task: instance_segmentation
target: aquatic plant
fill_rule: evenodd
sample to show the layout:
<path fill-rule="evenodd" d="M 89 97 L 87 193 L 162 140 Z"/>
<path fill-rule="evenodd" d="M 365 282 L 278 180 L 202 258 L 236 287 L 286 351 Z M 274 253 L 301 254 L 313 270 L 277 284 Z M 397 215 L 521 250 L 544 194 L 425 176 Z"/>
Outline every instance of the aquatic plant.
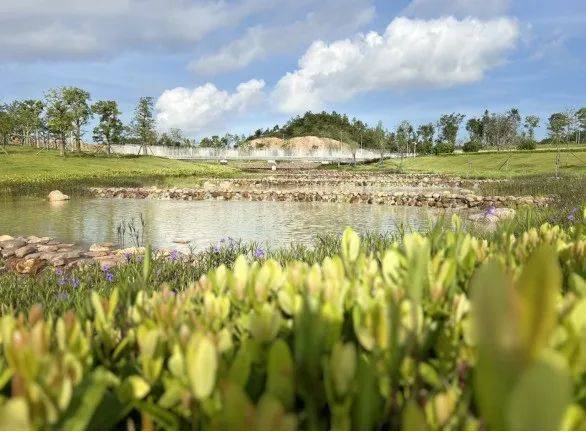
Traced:
<path fill-rule="evenodd" d="M 99 429 L 124 428 L 161 429 L 501 429 L 583 429 L 586 425 L 584 392 L 586 375 L 586 238 L 583 223 L 566 228 L 545 224 L 516 236 L 506 234 L 490 240 L 475 237 L 461 230 L 461 221 L 455 217 L 451 229 L 407 234 L 401 239 L 370 250 L 357 233 L 347 229 L 333 254 L 318 262 L 291 261 L 280 263 L 269 255 L 256 261 L 253 249 L 224 248 L 220 255 L 227 259 L 237 255 L 229 265 L 218 264 L 196 280 L 179 286 L 164 281 L 188 262 L 153 259 L 148 248 L 139 272 L 137 263 L 106 271 L 117 276 L 107 290 L 90 268 L 82 285 L 97 284 L 70 312 L 33 306 L 25 315 L 4 310 L 0 319 L 0 428 Z"/>

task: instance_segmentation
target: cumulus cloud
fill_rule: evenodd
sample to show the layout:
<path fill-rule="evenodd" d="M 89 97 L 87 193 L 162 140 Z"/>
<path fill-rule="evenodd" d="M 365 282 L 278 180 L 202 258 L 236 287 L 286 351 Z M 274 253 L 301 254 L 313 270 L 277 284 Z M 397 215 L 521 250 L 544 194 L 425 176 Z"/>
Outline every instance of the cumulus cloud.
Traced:
<path fill-rule="evenodd" d="M 486 18 L 501 15 L 507 12 L 510 6 L 511 0 L 413 0 L 405 9 L 402 14 L 408 17 L 431 18 L 446 16 L 467 17 L 469 16 L 481 18 Z"/>
<path fill-rule="evenodd" d="M 0 57 L 5 60 L 72 60 L 108 57 L 127 50 L 168 48 L 181 49 L 190 48 L 208 34 L 218 29 L 235 25 L 250 14 L 271 7 L 270 0 L 241 0 L 228 2 L 221 0 L 110 0 L 90 1 L 68 0 L 1 0 L 0 5 L 0 17 L 4 18 L 0 27 Z"/>
<path fill-rule="evenodd" d="M 286 22 L 282 23 L 272 21 L 272 24 L 263 24 L 249 27 L 242 37 L 234 40 L 210 54 L 199 58 L 190 63 L 189 68 L 200 74 L 212 74 L 231 71 L 245 67 L 255 61 L 276 53 L 286 52 L 306 46 L 315 39 L 323 39 L 338 38 L 356 31 L 373 19 L 376 11 L 370 0 L 322 0 L 318 2 L 308 2 L 312 9 L 310 13 L 306 13 L 303 19 L 291 21 L 291 15 L 295 15 L 291 10 L 285 18 Z"/>
<path fill-rule="evenodd" d="M 401 17 L 393 20 L 382 35 L 375 32 L 359 35 L 352 39 L 339 40 L 329 44 L 319 40 L 313 43 L 299 61 L 299 68 L 281 78 L 272 93 L 272 100 L 280 111 L 291 113 L 321 109 L 329 102 L 346 100 L 359 93 L 377 90 L 416 88 L 440 88 L 469 83 L 482 79 L 486 71 L 502 63 L 507 52 L 515 46 L 519 33 L 517 21 L 507 18 L 501 18 L 484 21 L 470 18 L 460 20 L 450 17 L 431 20 L 410 19 Z"/>
<path fill-rule="evenodd" d="M 237 86 L 236 91 L 231 94 L 224 90 L 220 90 L 213 83 L 207 83 L 192 89 L 180 87 L 164 91 L 156 102 L 157 120 L 160 127 L 166 129 L 177 127 L 191 133 L 200 133 L 222 123 L 231 116 L 242 114 L 250 107 L 262 100 L 265 81 L 253 79 Z"/>

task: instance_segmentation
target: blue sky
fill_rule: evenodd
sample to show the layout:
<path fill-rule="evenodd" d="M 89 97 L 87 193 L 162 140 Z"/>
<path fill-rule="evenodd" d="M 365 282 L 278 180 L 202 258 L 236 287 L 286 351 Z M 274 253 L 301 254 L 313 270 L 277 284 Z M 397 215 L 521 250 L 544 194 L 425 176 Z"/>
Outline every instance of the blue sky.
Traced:
<path fill-rule="evenodd" d="M 538 114 L 543 120 L 552 112 L 586 105 L 586 0 L 418 0 L 406 1 L 377 0 L 104 0 L 100 2 L 72 0 L 1 0 L 0 5 L 0 100 L 7 102 L 16 98 L 39 98 L 47 88 L 72 84 L 90 90 L 93 99 L 117 99 L 127 121 L 138 98 L 147 94 L 156 98 L 159 128 L 179 127 L 196 138 L 213 133 L 244 133 L 286 121 L 292 115 L 309 110 L 336 110 L 372 123 L 381 120 L 391 130 L 404 118 L 416 124 L 436 120 L 442 113 L 451 112 L 479 115 L 483 110 L 500 111 L 516 106 L 525 114 Z"/>

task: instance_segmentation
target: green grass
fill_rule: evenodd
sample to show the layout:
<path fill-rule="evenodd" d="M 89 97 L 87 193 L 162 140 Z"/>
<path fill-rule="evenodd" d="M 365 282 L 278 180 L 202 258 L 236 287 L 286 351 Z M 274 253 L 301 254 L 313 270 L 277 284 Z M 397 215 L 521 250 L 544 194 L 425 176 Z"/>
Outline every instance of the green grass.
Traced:
<path fill-rule="evenodd" d="M 137 185 L 156 182 L 166 182 L 170 184 L 180 184 L 179 178 L 188 183 L 203 177 L 230 177 L 238 175 L 238 169 L 217 164 L 172 160 L 148 156 L 115 156 L 80 154 L 68 154 L 63 159 L 56 151 L 48 150 L 40 152 L 36 149 L 21 147 L 7 147 L 8 154 L 0 153 L 0 191 L 9 192 L 19 192 L 60 187 L 68 191 L 74 191 L 82 187 L 94 185 L 116 185 L 120 184 Z"/>
<path fill-rule="evenodd" d="M 535 152 L 519 151 L 517 152 L 500 152 L 475 153 L 417 157 L 401 160 L 386 160 L 382 166 L 379 163 L 357 167 L 361 170 L 378 171 L 399 171 L 409 173 L 429 173 L 458 176 L 472 178 L 504 178 L 540 174 L 555 173 L 555 167 L 556 151 L 541 151 Z M 568 174 L 586 174 L 586 150 L 561 151 L 560 163 L 561 173 Z"/>

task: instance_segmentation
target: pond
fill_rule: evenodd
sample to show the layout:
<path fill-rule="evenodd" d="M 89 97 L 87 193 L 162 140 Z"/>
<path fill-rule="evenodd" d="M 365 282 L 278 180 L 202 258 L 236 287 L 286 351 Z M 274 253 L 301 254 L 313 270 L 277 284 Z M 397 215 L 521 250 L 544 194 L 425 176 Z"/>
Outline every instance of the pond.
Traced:
<path fill-rule="evenodd" d="M 403 207 L 365 204 L 246 201 L 182 201 L 138 199 L 108 199 L 76 198 L 66 202 L 53 203 L 37 198 L 0 198 L 0 234 L 49 236 L 64 241 L 86 245 L 96 242 L 110 241 L 117 242 L 117 229 L 121 222 L 132 222 L 140 229 L 142 216 L 144 223 L 144 238 L 155 247 L 177 247 L 176 240 L 190 241 L 190 246 L 200 250 L 227 236 L 249 242 L 257 242 L 270 247 L 287 246 L 292 243 L 310 244 L 317 234 L 340 234 L 347 225 L 360 231 L 395 232 L 402 226 L 408 229 L 425 229 L 438 214 L 437 210 L 418 207 Z M 134 246 L 127 233 L 126 246 Z"/>

